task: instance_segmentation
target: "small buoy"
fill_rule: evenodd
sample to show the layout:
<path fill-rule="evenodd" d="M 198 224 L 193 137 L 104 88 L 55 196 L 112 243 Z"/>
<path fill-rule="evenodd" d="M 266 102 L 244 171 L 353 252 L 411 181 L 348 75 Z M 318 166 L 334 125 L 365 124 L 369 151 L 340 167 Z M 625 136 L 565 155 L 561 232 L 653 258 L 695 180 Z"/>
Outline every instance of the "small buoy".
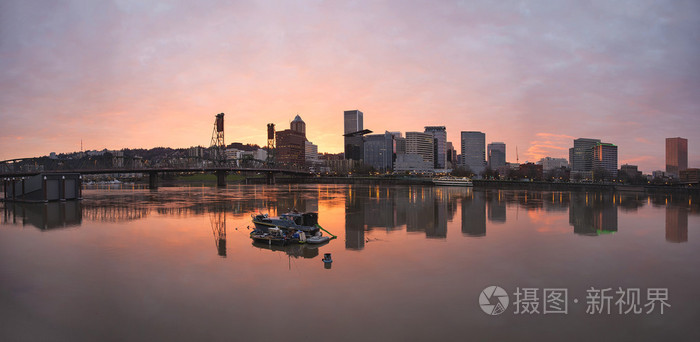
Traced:
<path fill-rule="evenodd" d="M 330 263 L 332 262 L 331 253 L 325 253 L 323 259 L 322 259 L 324 263 Z"/>

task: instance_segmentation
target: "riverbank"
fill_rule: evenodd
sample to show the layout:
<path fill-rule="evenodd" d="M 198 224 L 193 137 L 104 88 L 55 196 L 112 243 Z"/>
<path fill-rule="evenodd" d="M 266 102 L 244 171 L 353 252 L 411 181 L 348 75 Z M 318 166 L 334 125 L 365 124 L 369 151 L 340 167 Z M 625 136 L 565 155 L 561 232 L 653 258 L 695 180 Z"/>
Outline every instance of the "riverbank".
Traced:
<path fill-rule="evenodd" d="M 592 183 L 536 182 L 490 180 L 473 180 L 474 188 L 512 190 L 564 191 L 626 192 L 643 193 L 663 193 L 700 195 L 700 187 L 693 187 L 677 185 L 628 185 Z M 283 176 L 275 178 L 275 184 L 355 184 L 378 185 L 419 185 L 430 186 L 434 185 L 431 178 L 423 177 L 298 177 L 289 177 Z M 197 185 L 210 186 L 216 186 L 216 179 L 214 175 L 208 174 L 200 174 L 161 179 L 161 186 Z M 245 177 L 241 175 L 232 174 L 227 176 L 227 184 L 267 184 L 267 177 Z"/>
<path fill-rule="evenodd" d="M 510 181 L 492 180 L 473 180 L 474 188 L 513 190 L 563 191 L 582 191 L 615 192 L 658 193 L 672 193 L 700 195 L 700 188 L 675 185 L 632 185 L 589 183 L 571 183 Z M 361 184 L 384 185 L 434 185 L 431 178 L 411 177 L 324 177 L 289 178 L 276 178 L 276 184 Z"/>

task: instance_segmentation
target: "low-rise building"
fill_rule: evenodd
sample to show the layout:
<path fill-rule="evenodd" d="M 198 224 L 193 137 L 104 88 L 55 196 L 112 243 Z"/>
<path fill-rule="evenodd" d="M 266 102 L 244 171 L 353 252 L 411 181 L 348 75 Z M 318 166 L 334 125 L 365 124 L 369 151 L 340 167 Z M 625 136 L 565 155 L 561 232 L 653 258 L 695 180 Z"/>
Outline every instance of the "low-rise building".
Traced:
<path fill-rule="evenodd" d="M 700 169 L 696 168 L 687 168 L 687 169 L 679 171 L 680 180 L 682 183 L 691 184 L 698 184 L 700 179 Z"/>

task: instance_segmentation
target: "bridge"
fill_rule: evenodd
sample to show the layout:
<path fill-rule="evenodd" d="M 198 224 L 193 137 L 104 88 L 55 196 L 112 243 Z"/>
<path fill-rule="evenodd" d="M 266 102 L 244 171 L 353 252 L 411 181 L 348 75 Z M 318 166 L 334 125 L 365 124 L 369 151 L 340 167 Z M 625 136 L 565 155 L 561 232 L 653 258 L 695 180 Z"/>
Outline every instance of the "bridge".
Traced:
<path fill-rule="evenodd" d="M 268 159 L 264 161 L 250 158 L 228 159 L 226 153 L 224 139 L 224 113 L 215 114 L 214 126 L 211 143 L 211 160 L 207 161 L 210 166 L 181 164 L 180 166 L 142 167 L 123 165 L 123 154 L 121 165 L 112 167 L 106 166 L 85 167 L 85 164 L 67 166 L 63 165 L 49 170 L 33 170 L 15 171 L 14 165 L 27 161 L 36 160 L 36 158 L 19 158 L 0 161 L 0 177 L 5 185 L 9 180 L 15 180 L 42 174 L 70 173 L 84 175 L 107 174 L 140 173 L 149 175 L 149 188 L 155 189 L 158 185 L 158 174 L 167 173 L 214 173 L 217 177 L 217 186 L 226 186 L 226 174 L 230 172 L 263 173 L 267 176 L 267 184 L 274 184 L 276 174 L 283 174 L 297 176 L 310 176 L 311 172 L 300 169 L 275 168 L 274 161 L 271 157 L 274 153 L 274 124 L 268 124 Z"/>
<path fill-rule="evenodd" d="M 67 169 L 44 171 L 16 172 L 0 172 L 0 178 L 4 179 L 11 178 L 19 178 L 33 176 L 40 174 L 63 173 L 77 173 L 81 175 L 109 174 L 132 173 L 141 173 L 149 175 L 149 188 L 154 189 L 158 187 L 158 174 L 167 173 L 214 173 L 217 177 L 217 186 L 226 186 L 226 177 L 227 173 L 237 172 L 250 173 L 262 173 L 266 175 L 268 184 L 275 184 L 275 175 L 282 174 L 296 176 L 311 176 L 311 172 L 304 170 L 276 168 L 272 168 L 256 167 L 252 168 L 240 167 L 216 166 L 214 167 L 193 167 L 149 168 L 115 168 L 93 169 Z"/>

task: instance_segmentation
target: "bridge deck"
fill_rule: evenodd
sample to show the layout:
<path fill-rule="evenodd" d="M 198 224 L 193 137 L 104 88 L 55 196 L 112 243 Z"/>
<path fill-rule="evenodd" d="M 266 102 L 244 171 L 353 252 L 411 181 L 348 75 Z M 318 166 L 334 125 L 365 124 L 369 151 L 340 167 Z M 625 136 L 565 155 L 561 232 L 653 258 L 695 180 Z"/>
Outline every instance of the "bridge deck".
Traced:
<path fill-rule="evenodd" d="M 44 173 L 68 173 L 91 174 L 108 174 L 131 173 L 167 173 L 190 172 L 219 172 L 223 171 L 228 172 L 249 172 L 272 173 L 276 173 L 294 175 L 311 175 L 310 172 L 302 170 L 279 169 L 259 168 L 220 167 L 198 168 L 137 168 L 115 169 L 85 169 L 63 170 L 38 171 L 26 172 L 8 172 L 0 173 L 0 177 L 22 177 L 31 176 Z"/>

